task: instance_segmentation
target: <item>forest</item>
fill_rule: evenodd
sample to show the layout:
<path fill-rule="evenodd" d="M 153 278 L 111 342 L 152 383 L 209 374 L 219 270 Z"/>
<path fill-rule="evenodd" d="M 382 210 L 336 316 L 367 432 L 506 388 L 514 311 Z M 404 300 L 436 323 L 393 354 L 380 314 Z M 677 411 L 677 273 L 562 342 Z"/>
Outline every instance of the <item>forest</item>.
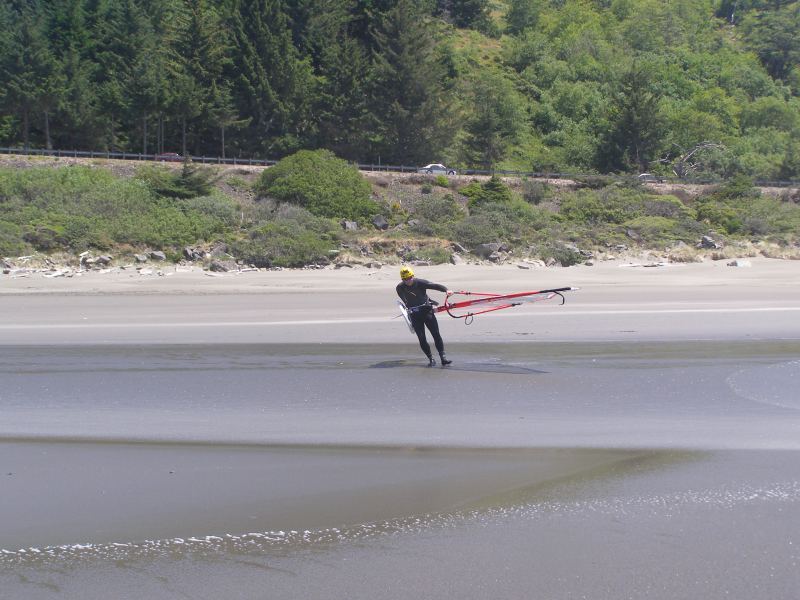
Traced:
<path fill-rule="evenodd" d="M 408 165 L 441 162 L 461 167 L 592 173 L 655 173 L 679 177 L 800 179 L 800 2 L 773 0 L 1 0 L 0 5 L 0 146 L 93 150 L 280 159 L 301 150 L 325 149 L 350 162 Z"/>

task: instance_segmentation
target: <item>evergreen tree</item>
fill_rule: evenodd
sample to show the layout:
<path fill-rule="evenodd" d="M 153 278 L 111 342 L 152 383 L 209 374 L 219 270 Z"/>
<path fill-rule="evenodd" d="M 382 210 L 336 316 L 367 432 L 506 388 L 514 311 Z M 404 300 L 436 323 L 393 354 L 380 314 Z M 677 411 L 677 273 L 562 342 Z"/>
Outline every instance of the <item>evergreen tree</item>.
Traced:
<path fill-rule="evenodd" d="M 437 0 L 436 14 L 441 16 L 458 27 L 463 28 L 472 28 L 491 36 L 497 33 L 490 15 L 490 4 L 489 0 Z"/>
<path fill-rule="evenodd" d="M 366 78 L 369 71 L 368 57 L 361 43 L 352 33 L 355 24 L 357 3 L 353 0 L 342 2 L 334 6 L 323 0 L 315 0 L 308 5 L 309 12 L 306 18 L 306 46 L 318 79 L 315 108 L 316 126 L 315 146 L 329 148 L 339 157 L 355 160 L 365 158 L 367 101 Z"/>
<path fill-rule="evenodd" d="M 18 20 L 8 39 L 8 50 L 0 59 L 0 79 L 5 83 L 3 96 L 5 110 L 17 116 L 21 125 L 22 141 L 25 148 L 29 147 L 32 121 L 40 112 L 45 117 L 44 122 L 46 144 L 50 147 L 49 128 L 49 114 L 57 106 L 63 83 L 58 64 L 47 42 L 45 24 L 45 16 L 36 2 L 22 9 L 18 16 Z"/>
<path fill-rule="evenodd" d="M 234 100 L 240 115 L 250 119 L 248 130 L 252 150 L 259 150 L 267 154 L 284 153 L 297 146 L 308 123 L 312 78 L 310 65 L 301 59 L 292 41 L 291 31 L 283 3 L 278 0 L 230 0 L 229 25 L 234 45 L 233 84 Z"/>
<path fill-rule="evenodd" d="M 608 125 L 599 148 L 598 166 L 605 171 L 647 170 L 649 163 L 656 158 L 663 133 L 663 121 L 660 111 L 660 95 L 651 80 L 650 71 L 635 63 L 623 75 L 613 96 L 608 115 Z"/>
<path fill-rule="evenodd" d="M 541 0 L 510 0 L 509 7 L 506 17 L 506 32 L 512 35 L 517 35 L 527 29 L 536 25 L 539 19 L 541 8 Z"/>
<path fill-rule="evenodd" d="M 91 49 L 92 59 L 97 66 L 94 83 L 97 91 L 97 106 L 102 116 L 101 128 L 104 133 L 100 141 L 101 146 L 113 150 L 128 149 L 128 136 L 124 130 L 130 126 L 131 99 L 126 90 L 133 76 L 133 68 L 142 58 L 141 54 L 144 48 L 149 48 L 149 44 L 143 42 L 152 37 L 153 33 L 148 20 L 134 0 L 96 0 L 87 4 L 87 20 L 94 42 Z"/>
<path fill-rule="evenodd" d="M 175 82 L 174 95 L 172 105 L 181 124 L 183 153 L 187 154 L 187 137 L 191 132 L 193 153 L 201 153 L 203 140 L 212 138 L 219 124 L 218 117 L 224 113 L 230 113 L 230 94 L 228 86 L 222 82 L 224 70 L 228 64 L 228 38 L 220 16 L 207 0 L 186 0 L 184 14 L 178 19 L 170 64 L 170 70 Z"/>
<path fill-rule="evenodd" d="M 788 5 L 776 7 L 775 9 L 749 14 L 742 23 L 747 42 L 758 55 L 768 72 L 777 79 L 785 79 L 790 72 L 792 68 L 800 64 L 800 2 L 794 2 Z"/>
<path fill-rule="evenodd" d="M 377 50 L 374 54 L 374 64 L 371 84 L 372 92 L 371 116 L 374 121 L 373 148 L 381 157 L 398 164 L 413 164 L 430 161 L 447 146 L 453 136 L 450 108 L 444 85 L 446 81 L 444 65 L 437 55 L 436 38 L 430 22 L 418 9 L 412 0 L 399 0 L 396 7 L 381 17 L 372 32 Z"/>
<path fill-rule="evenodd" d="M 490 168 L 504 158 L 510 145 L 518 139 L 520 132 L 525 127 L 523 110 L 518 95 L 508 80 L 498 75 L 486 74 L 478 77 L 470 89 L 472 113 L 468 118 L 464 128 L 466 133 L 464 158 L 468 164 L 479 164 Z"/>

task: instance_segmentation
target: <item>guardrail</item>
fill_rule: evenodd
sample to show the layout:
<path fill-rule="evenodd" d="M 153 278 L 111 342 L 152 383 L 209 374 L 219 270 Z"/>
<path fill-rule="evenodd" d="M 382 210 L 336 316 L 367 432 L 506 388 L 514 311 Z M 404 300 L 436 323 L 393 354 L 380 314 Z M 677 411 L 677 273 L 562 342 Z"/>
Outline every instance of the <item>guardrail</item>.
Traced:
<path fill-rule="evenodd" d="M 705 185 L 711 185 L 723 183 L 722 179 L 699 178 L 695 179 L 655 176 L 641 179 L 636 175 L 605 175 L 593 173 L 571 173 L 507 170 L 494 169 L 467 168 L 456 170 L 459 175 L 495 175 L 513 177 L 525 177 L 537 179 L 564 179 L 577 181 L 596 179 L 607 179 L 621 181 L 639 180 L 645 183 L 663 183 Z M 58 150 L 0 147 L 0 154 L 86 158 L 99 158 L 125 160 L 167 162 L 175 161 L 177 158 L 163 157 L 159 154 L 100 151 Z M 278 160 L 234 157 L 230 158 L 198 156 L 179 157 L 177 160 L 189 159 L 194 162 L 205 164 L 218 164 L 260 166 L 269 166 L 277 164 Z M 361 171 L 380 172 L 416 173 L 419 168 L 415 166 L 355 163 Z M 753 185 L 760 187 L 773 187 L 800 188 L 800 181 L 786 181 L 756 180 Z"/>

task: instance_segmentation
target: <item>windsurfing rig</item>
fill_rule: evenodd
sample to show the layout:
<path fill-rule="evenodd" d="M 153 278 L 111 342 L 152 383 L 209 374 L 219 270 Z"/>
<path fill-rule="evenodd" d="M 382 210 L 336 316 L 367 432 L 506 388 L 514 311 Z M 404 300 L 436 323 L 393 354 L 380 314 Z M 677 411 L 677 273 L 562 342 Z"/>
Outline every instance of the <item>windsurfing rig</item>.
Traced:
<path fill-rule="evenodd" d="M 550 300 L 554 298 L 560 298 L 562 306 L 565 302 L 564 292 L 580 289 L 575 287 L 562 287 L 552 289 L 533 291 L 527 291 L 508 294 L 487 293 L 464 291 L 449 291 L 446 295 L 445 302 L 433 310 L 437 312 L 446 312 L 451 317 L 461 319 L 468 325 L 472 323 L 474 316 L 517 306 L 523 304 Z M 479 310 L 470 310 L 474 307 Z"/>

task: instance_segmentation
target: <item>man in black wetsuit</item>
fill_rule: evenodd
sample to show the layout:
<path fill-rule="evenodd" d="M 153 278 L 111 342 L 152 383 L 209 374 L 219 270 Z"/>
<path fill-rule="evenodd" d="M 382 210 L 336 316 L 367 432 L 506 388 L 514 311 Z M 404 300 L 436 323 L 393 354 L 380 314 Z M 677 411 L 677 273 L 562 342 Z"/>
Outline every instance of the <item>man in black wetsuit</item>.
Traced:
<path fill-rule="evenodd" d="M 430 367 L 435 365 L 430 346 L 426 338 L 425 327 L 431 332 L 436 348 L 440 356 L 442 367 L 453 362 L 446 358 L 443 341 L 439 331 L 438 323 L 433 308 L 433 303 L 427 295 L 426 290 L 431 289 L 447 293 L 447 287 L 414 276 L 413 271 L 407 267 L 403 267 L 400 272 L 402 281 L 397 285 L 396 290 L 398 295 L 407 308 L 413 329 L 417 335 L 421 348 L 428 358 Z"/>

